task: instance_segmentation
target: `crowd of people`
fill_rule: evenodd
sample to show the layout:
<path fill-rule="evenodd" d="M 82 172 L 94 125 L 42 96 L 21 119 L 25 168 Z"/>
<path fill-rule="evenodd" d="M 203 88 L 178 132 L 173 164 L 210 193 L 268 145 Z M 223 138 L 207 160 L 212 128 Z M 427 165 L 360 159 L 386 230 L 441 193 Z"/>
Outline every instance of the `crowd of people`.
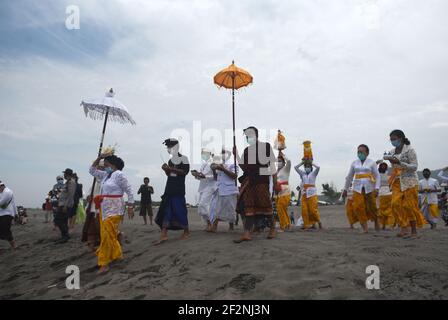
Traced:
<path fill-rule="evenodd" d="M 232 151 L 223 148 L 216 154 L 204 147 L 201 151 L 202 164 L 198 170 L 191 170 L 188 157 L 180 153 L 180 142 L 172 137 L 163 142 L 171 159 L 160 167 L 167 178 L 165 187 L 157 213 L 153 221 L 152 203 L 153 187 L 149 185 L 150 179 L 145 177 L 137 193 L 141 195 L 140 211 L 144 224 L 157 224 L 161 231 L 160 236 L 153 244 L 160 245 L 167 241 L 169 231 L 182 230 L 182 240 L 190 238 L 185 187 L 186 176 L 191 172 L 192 176 L 199 181 L 198 211 L 207 232 L 217 233 L 219 222 L 225 223 L 232 231 L 240 216 L 243 223 L 243 233 L 233 241 L 237 244 L 253 240 L 253 234 L 268 227 L 267 239 L 277 238 L 277 232 L 291 231 L 294 221 L 294 213 L 287 213 L 291 202 L 291 190 L 289 183 L 292 161 L 285 155 L 286 144 L 280 131 L 274 147 L 270 143 L 259 140 L 258 129 L 252 126 L 243 130 L 248 145 L 241 153 L 235 146 Z M 376 231 L 399 227 L 398 236 L 403 238 L 416 237 L 419 228 L 426 224 L 436 229 L 439 212 L 437 195 L 441 190 L 438 180 L 431 178 L 430 169 L 423 170 L 423 179 L 419 181 L 417 177 L 417 155 L 409 140 L 401 130 L 395 130 L 390 133 L 390 139 L 393 149 L 381 159 L 376 161 L 369 158 L 370 150 L 366 144 L 358 145 L 356 158 L 350 165 L 342 195 L 346 205 L 346 213 L 351 229 L 358 222 L 363 233 L 369 233 L 368 222 L 373 222 Z M 125 214 L 133 219 L 135 202 L 132 188 L 123 171 L 125 164 L 120 157 L 110 153 L 100 155 L 90 166 L 89 172 L 95 179 L 84 203 L 82 188 L 77 176 L 70 168 L 65 170 L 49 193 L 43 206 L 46 223 L 53 216 L 54 226 L 60 230 L 61 237 L 56 243 L 65 243 L 70 239 L 69 230 L 74 227 L 80 205 L 86 214 L 82 232 L 82 241 L 96 252 L 100 275 L 108 271 L 110 263 L 123 257 L 121 245 L 123 234 L 119 228 Z M 324 229 L 319 212 L 316 182 L 320 169 L 312 157 L 309 141 L 305 141 L 304 156 L 294 168 L 300 178 L 301 228 L 306 231 Z M 12 217 L 16 214 L 12 191 L 0 183 L 0 238 L 9 241 L 14 248 L 15 243 L 10 230 Z M 448 176 L 441 170 L 439 178 L 448 182 Z M 278 150 L 277 157 L 273 149 Z"/>

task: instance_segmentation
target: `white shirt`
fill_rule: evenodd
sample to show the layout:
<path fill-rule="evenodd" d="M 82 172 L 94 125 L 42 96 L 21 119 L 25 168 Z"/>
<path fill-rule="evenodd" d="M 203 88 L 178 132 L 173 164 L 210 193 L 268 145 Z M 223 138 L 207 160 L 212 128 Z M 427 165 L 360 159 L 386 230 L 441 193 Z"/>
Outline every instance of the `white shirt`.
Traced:
<path fill-rule="evenodd" d="M 213 172 L 211 168 L 210 169 L 211 161 L 209 160 L 204 162 L 203 163 L 199 171 L 201 173 L 205 176 L 205 179 L 200 179 L 198 192 L 200 193 L 208 189 L 210 190 L 212 189 L 216 189 L 216 181 L 214 178 Z"/>
<path fill-rule="evenodd" d="M 389 175 L 386 173 L 380 173 L 380 183 L 379 196 L 387 196 L 392 194 L 392 193 L 389 186 Z"/>
<path fill-rule="evenodd" d="M 230 177 L 222 171 L 221 170 L 217 170 L 217 183 L 219 195 L 224 196 L 238 194 L 239 192 L 238 188 L 235 184 L 235 180 Z M 234 161 L 230 162 L 227 162 L 223 165 L 228 171 L 235 172 L 235 166 L 233 162 Z M 238 166 L 237 168 L 237 176 L 238 174 Z"/>
<path fill-rule="evenodd" d="M 301 189 L 304 190 L 304 185 L 307 184 L 312 185 L 315 187 L 308 187 L 306 190 L 306 197 L 309 198 L 316 195 L 317 194 L 317 190 L 315 186 L 317 176 L 319 172 L 320 168 L 320 167 L 315 164 L 314 165 L 314 170 L 308 174 L 304 171 L 300 169 L 300 165 L 298 165 L 294 167 L 296 171 L 299 175 L 302 181 L 301 185 Z"/>
<path fill-rule="evenodd" d="M 122 195 L 125 193 L 127 194 L 129 203 L 134 203 L 133 192 L 132 194 L 132 189 L 127 179 L 122 172 L 123 171 L 118 170 L 114 171 L 109 177 L 108 173 L 104 171 L 96 169 L 95 167 L 90 167 L 89 172 L 92 176 L 96 177 L 101 183 L 101 195 Z"/>
<path fill-rule="evenodd" d="M 421 179 L 419 182 L 419 191 L 430 190 L 440 190 L 440 186 L 438 181 L 437 180 L 433 178 L 429 178 L 428 180 L 426 179 Z M 428 204 L 438 204 L 438 201 L 437 192 L 426 192 L 422 194 L 422 201 L 423 203 L 426 199 Z"/>
<path fill-rule="evenodd" d="M 289 186 L 289 179 L 291 167 L 291 161 L 284 156 L 284 158 L 286 162 L 284 166 L 278 171 L 277 176 L 277 183 L 288 183 L 286 184 L 281 184 L 281 189 L 278 195 L 281 196 L 286 195 L 291 193 Z"/>
<path fill-rule="evenodd" d="M 380 174 L 379 174 L 376 162 L 368 158 L 363 163 L 358 159 L 353 162 L 350 167 L 349 172 L 346 178 L 345 188 L 343 189 L 348 190 L 349 186 L 353 183 L 353 190 L 358 193 L 362 193 L 362 189 L 364 188 L 366 194 L 373 192 L 376 189 L 380 189 L 381 179 Z M 372 174 L 376 182 L 374 183 L 368 178 L 355 179 L 357 174 Z"/>
<path fill-rule="evenodd" d="M 17 210 L 14 199 L 13 192 L 9 188 L 5 187 L 4 191 L 0 193 L 0 207 L 7 205 L 5 209 L 0 208 L 0 216 L 6 216 L 8 215 L 13 217 L 17 215 Z"/>

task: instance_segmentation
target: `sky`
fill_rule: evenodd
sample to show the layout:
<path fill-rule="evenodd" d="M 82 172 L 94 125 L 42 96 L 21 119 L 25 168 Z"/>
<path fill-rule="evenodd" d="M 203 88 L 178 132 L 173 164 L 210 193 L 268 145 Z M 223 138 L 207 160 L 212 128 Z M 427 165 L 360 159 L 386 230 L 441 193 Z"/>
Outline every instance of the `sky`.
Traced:
<path fill-rule="evenodd" d="M 253 85 L 236 92 L 236 119 L 238 146 L 244 148 L 242 129 L 252 124 L 267 133 L 282 129 L 286 137 L 286 154 L 296 166 L 303 152 L 301 143 L 307 139 L 312 140 L 315 162 L 322 166 L 317 183 L 333 183 L 341 189 L 350 164 L 356 157 L 356 147 L 363 142 L 371 148 L 370 157 L 376 160 L 390 148 L 389 131 L 399 128 L 405 132 L 418 154 L 420 168 L 438 169 L 447 166 L 448 102 L 448 0 L 322 0 L 308 1 L 238 0 L 169 1 L 153 0 L 62 1 L 0 0 L 0 177 L 15 193 L 17 205 L 39 207 L 58 174 L 68 167 L 77 171 L 86 193 L 92 180 L 88 173 L 89 164 L 96 158 L 102 122 L 86 118 L 80 106 L 81 99 L 101 97 L 111 86 L 116 92 L 116 98 L 126 105 L 137 124 L 133 126 L 116 123 L 108 124 L 104 145 L 117 145 L 117 153 L 126 163 L 124 171 L 136 192 L 144 176 L 149 176 L 155 189 L 155 201 L 162 195 L 166 177 L 160 168 L 167 155 L 161 141 L 182 131 L 191 134 L 181 137 L 182 149 L 191 157 L 192 169 L 199 169 L 199 147 L 207 143 L 207 132 L 229 133 L 232 127 L 231 92 L 213 85 L 213 75 L 233 61 L 253 75 Z M 66 8 L 71 5 L 79 7 L 80 29 L 66 29 Z M 190 175 L 187 179 L 187 201 L 195 204 L 198 182 Z M 291 172 L 290 184 L 295 188 L 299 183 L 298 174 Z M 267 135 L 265 139 L 272 142 L 275 136 Z M 226 147 L 231 148 L 231 140 L 226 140 Z"/>

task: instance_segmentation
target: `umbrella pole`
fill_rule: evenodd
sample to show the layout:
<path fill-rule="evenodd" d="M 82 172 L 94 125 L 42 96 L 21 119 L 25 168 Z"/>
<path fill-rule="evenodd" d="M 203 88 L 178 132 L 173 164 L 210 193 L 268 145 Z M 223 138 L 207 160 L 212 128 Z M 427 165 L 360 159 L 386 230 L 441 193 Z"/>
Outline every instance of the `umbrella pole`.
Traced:
<path fill-rule="evenodd" d="M 233 126 L 233 149 L 236 149 L 236 145 L 235 126 L 235 99 L 234 95 L 235 87 L 235 79 L 233 76 L 232 81 L 232 108 Z M 235 175 L 237 175 L 237 169 L 236 164 L 237 166 L 236 156 L 236 152 L 234 155 L 234 165 Z M 235 178 L 235 186 L 237 186 L 237 178 Z"/>
<path fill-rule="evenodd" d="M 109 106 L 106 111 L 102 132 L 99 149 L 98 153 L 98 157 L 100 156 L 102 151 L 104 139 L 106 128 L 109 112 Z M 90 200 L 87 207 L 87 212 L 91 212 L 90 211 L 93 199 L 94 190 L 96 182 L 96 178 L 94 177 L 91 190 L 90 196 Z"/>

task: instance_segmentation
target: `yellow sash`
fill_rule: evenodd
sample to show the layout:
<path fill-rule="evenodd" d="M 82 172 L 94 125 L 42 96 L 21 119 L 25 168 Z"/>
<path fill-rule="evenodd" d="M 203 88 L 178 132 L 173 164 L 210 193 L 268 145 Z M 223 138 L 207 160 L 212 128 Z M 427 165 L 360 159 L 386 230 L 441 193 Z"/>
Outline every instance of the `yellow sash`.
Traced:
<path fill-rule="evenodd" d="M 401 175 L 402 169 L 397 167 L 394 167 L 392 173 L 390 176 L 388 182 L 390 187 L 394 184 L 395 180 Z"/>
<path fill-rule="evenodd" d="M 303 188 L 305 189 L 303 190 L 307 190 L 308 188 L 315 187 L 315 185 L 313 184 L 304 184 Z"/>
<path fill-rule="evenodd" d="M 372 173 L 366 173 L 364 174 L 357 174 L 355 175 L 355 179 L 362 179 L 367 178 L 373 183 L 374 183 L 376 182 L 375 178 Z"/>

